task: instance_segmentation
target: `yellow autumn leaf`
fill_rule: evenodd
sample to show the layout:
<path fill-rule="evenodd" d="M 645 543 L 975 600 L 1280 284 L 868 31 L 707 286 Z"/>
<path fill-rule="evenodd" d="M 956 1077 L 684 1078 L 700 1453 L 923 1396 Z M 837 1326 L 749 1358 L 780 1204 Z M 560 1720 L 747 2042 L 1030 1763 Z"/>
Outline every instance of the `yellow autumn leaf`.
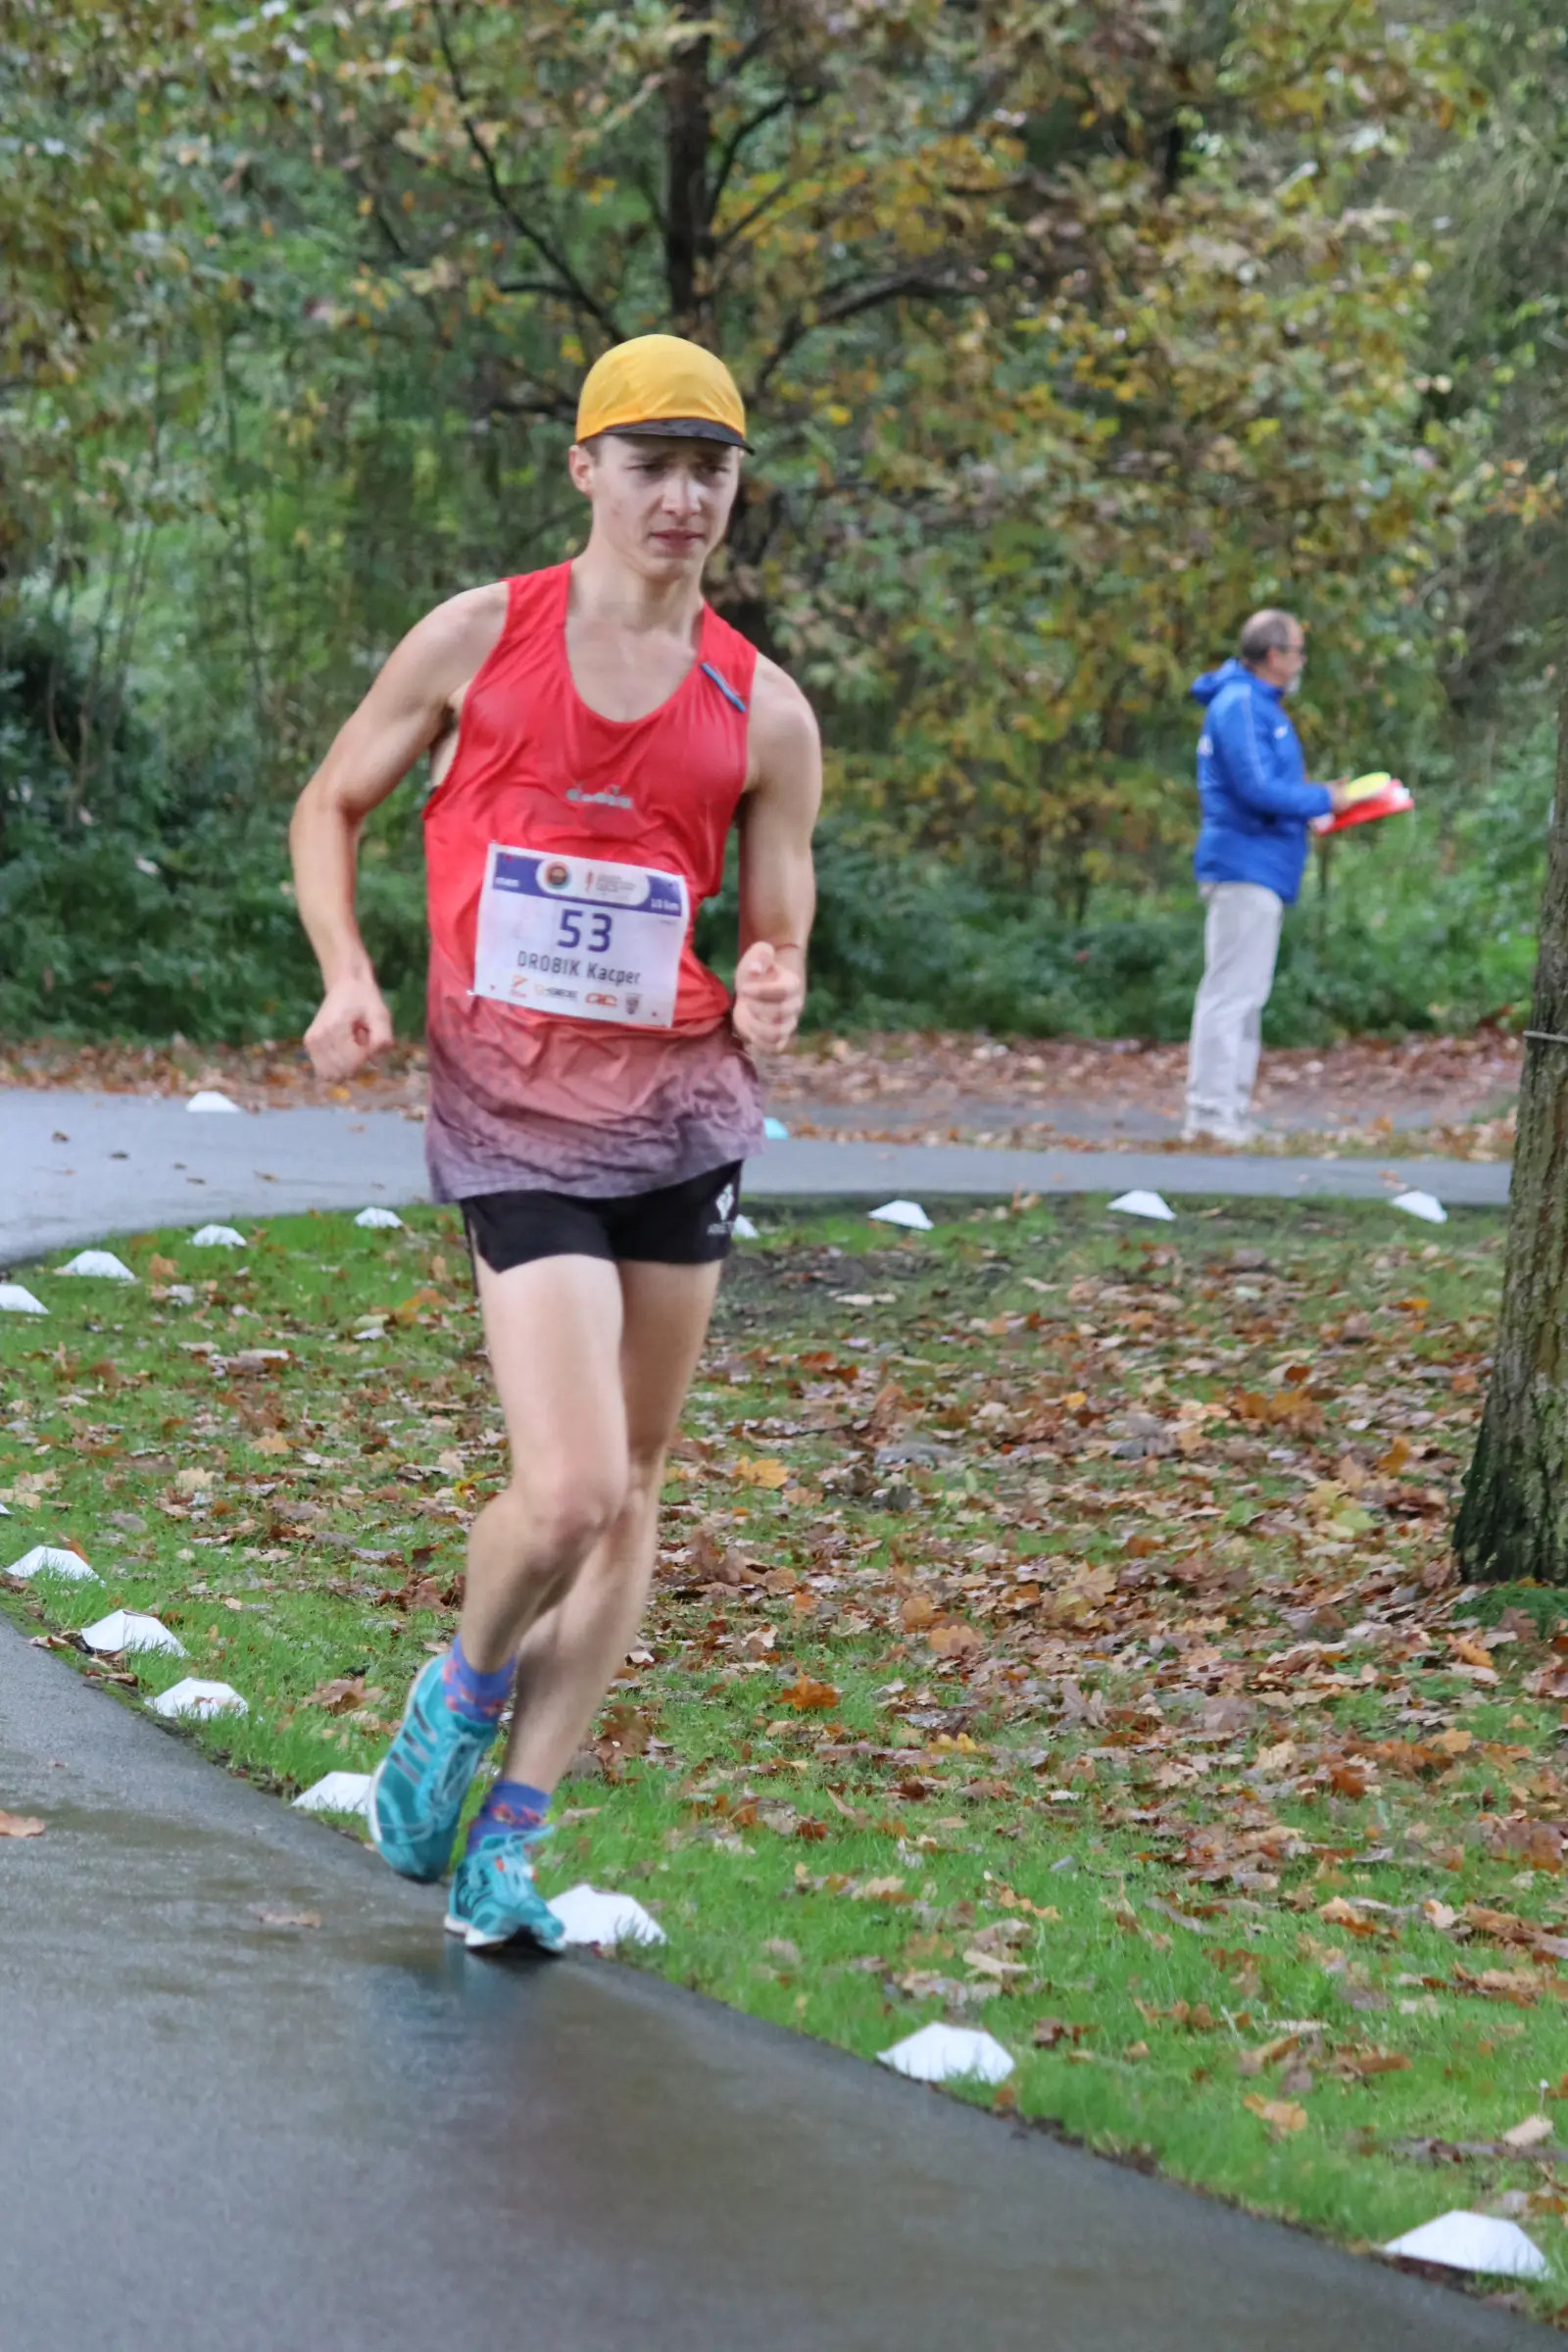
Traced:
<path fill-rule="evenodd" d="M 788 1483 L 790 1473 L 787 1465 L 781 1460 L 770 1457 L 750 1457 L 742 1455 L 733 1466 L 732 1475 L 737 1481 L 768 1490 L 779 1490 Z"/>

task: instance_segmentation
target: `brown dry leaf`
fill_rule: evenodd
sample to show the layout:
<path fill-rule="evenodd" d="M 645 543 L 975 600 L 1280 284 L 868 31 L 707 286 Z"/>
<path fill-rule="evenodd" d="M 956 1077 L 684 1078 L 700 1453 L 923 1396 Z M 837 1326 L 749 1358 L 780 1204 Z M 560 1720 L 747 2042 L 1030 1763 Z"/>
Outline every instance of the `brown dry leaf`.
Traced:
<path fill-rule="evenodd" d="M 1344 1897 L 1334 1896 L 1319 1907 L 1317 1916 L 1327 1924 L 1343 1928 L 1353 1935 L 1365 1937 L 1384 1936 L 1397 1938 L 1398 1931 L 1393 1923 L 1370 1918 Z"/>
<path fill-rule="evenodd" d="M 1266 2123 L 1277 2139 L 1304 2130 L 1308 2119 L 1304 2108 L 1293 2100 L 1266 2100 L 1256 2093 L 1250 2093 L 1243 2100 L 1244 2107 Z"/>
<path fill-rule="evenodd" d="M 440 1292 L 428 1286 L 423 1286 L 389 1311 L 390 1318 L 406 1329 L 415 1324 L 424 1310 L 440 1306 L 443 1302 Z"/>
<path fill-rule="evenodd" d="M 291 1442 L 279 1432 L 270 1431 L 253 1441 L 253 1450 L 271 1456 L 287 1455 L 291 1450 Z"/>
<path fill-rule="evenodd" d="M 148 1266 L 148 1277 L 152 1282 L 167 1282 L 177 1276 L 179 1269 L 176 1261 L 155 1252 L 150 1258 Z"/>
<path fill-rule="evenodd" d="M 1448 1645 L 1453 1655 L 1465 1664 L 1485 1670 L 1493 1669 L 1494 1662 L 1490 1651 L 1479 1642 L 1464 1635 L 1453 1635 L 1448 1638 Z"/>
<path fill-rule="evenodd" d="M 1475 1735 L 1468 1730 L 1454 1728 L 1443 1731 L 1437 1734 L 1431 1744 L 1441 1749 L 1449 1757 L 1456 1757 L 1467 1753 L 1475 1744 Z"/>
<path fill-rule="evenodd" d="M 901 1607 L 900 1614 L 901 1622 L 905 1630 L 913 1632 L 922 1630 L 934 1624 L 938 1613 L 934 1602 L 926 1595 L 916 1594 L 906 1598 Z"/>
<path fill-rule="evenodd" d="M 1036 2021 L 1031 2034 L 1034 2046 L 1054 2049 L 1064 2043 L 1073 2044 L 1095 2030 L 1089 2025 L 1071 2023 L 1055 2017 L 1044 2017 Z"/>
<path fill-rule="evenodd" d="M 276 1928 L 316 1928 L 321 1925 L 321 1917 L 318 1913 L 297 1910 L 275 1910 L 263 1907 L 258 1909 L 256 1916 L 262 1925 Z"/>
<path fill-rule="evenodd" d="M 342 1714 L 363 1704 L 366 1697 L 366 1679 L 363 1673 L 326 1680 L 305 1697 L 301 1704 L 320 1707 L 333 1714 Z"/>
<path fill-rule="evenodd" d="M 959 1657 L 983 1648 L 983 1639 L 974 1627 L 965 1623 L 934 1626 L 927 1635 L 927 1642 L 933 1653 L 941 1657 Z"/>
<path fill-rule="evenodd" d="M 46 1825 L 42 1819 L 0 1810 L 0 1837 L 20 1839 L 35 1838 L 44 1834 Z"/>
<path fill-rule="evenodd" d="M 1553 2138 L 1555 2127 L 1549 2119 L 1539 2113 L 1526 2118 L 1500 2134 L 1501 2142 L 1516 2150 L 1525 2150 L 1544 2140 Z"/>
<path fill-rule="evenodd" d="M 841 1693 L 837 1688 L 802 1673 L 793 1685 L 780 1693 L 781 1703 L 798 1711 L 830 1711 L 840 1704 Z"/>

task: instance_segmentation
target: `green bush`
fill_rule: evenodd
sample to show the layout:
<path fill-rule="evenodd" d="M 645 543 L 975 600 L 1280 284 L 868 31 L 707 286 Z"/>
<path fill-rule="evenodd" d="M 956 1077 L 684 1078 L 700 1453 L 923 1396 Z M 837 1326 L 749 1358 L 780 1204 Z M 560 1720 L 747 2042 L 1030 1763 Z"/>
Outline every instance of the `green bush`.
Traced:
<path fill-rule="evenodd" d="M 180 763 L 120 726 L 88 824 L 81 823 L 59 744 L 39 716 L 44 657 L 80 705 L 67 647 L 36 642 L 0 668 L 0 1032 L 244 1041 L 301 1034 L 318 1001 L 317 971 L 287 888 L 286 807 L 261 797 L 244 744 Z M 1201 964 L 1202 910 L 1192 886 L 1103 894 L 1085 924 L 1066 922 L 1049 895 L 998 888 L 976 872 L 832 812 L 818 834 L 819 906 L 807 1019 L 817 1027 L 953 1027 L 1017 1034 L 1181 1039 Z M 1441 774 L 1419 796 L 1418 814 L 1338 839 L 1287 920 L 1267 1027 L 1269 1042 L 1317 1044 L 1345 1035 L 1464 1026 L 1528 1002 L 1552 777 L 1550 733 L 1544 725 L 1514 744 L 1484 784 Z M 405 787 L 368 827 L 359 892 L 362 926 L 402 1034 L 418 1031 L 425 957 L 417 791 Z M 734 859 L 723 891 L 702 918 L 698 945 L 728 974 L 735 956 Z"/>

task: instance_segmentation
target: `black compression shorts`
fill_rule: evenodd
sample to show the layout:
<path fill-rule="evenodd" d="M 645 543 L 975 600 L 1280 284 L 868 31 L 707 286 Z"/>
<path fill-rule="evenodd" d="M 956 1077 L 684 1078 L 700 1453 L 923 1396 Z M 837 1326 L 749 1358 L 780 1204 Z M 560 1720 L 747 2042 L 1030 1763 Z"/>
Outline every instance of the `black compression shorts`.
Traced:
<path fill-rule="evenodd" d="M 545 1190 L 519 1190 L 473 1197 L 461 1201 L 471 1250 L 496 1274 L 550 1255 L 580 1254 L 612 1261 L 644 1261 L 682 1265 L 710 1263 L 727 1257 L 739 1202 L 742 1162 L 712 1168 L 685 1182 L 628 1196 L 593 1200 Z"/>

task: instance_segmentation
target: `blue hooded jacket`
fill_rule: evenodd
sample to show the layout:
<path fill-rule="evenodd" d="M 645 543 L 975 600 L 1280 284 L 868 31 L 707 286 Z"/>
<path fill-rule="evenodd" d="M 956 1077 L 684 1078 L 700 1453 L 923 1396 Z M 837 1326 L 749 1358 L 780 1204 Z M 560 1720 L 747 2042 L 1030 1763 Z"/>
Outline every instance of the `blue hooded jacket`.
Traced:
<path fill-rule="evenodd" d="M 1284 706 L 1281 692 L 1234 658 L 1195 680 L 1190 693 L 1207 711 L 1198 750 L 1198 784 L 1202 816 L 1194 860 L 1199 883 L 1243 882 L 1267 886 L 1288 906 L 1298 899 L 1307 849 L 1306 820 L 1333 808 L 1329 789 L 1306 781 L 1301 746 Z"/>

